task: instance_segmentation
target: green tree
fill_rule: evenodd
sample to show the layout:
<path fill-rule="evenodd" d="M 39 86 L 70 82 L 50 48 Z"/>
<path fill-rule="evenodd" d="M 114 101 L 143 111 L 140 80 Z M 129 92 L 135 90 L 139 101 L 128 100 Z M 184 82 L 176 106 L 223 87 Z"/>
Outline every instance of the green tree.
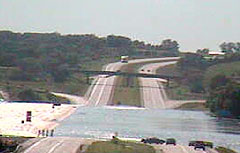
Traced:
<path fill-rule="evenodd" d="M 191 53 L 187 53 L 183 55 L 185 56 L 183 57 L 179 60 L 177 64 L 180 69 L 182 70 L 193 69 L 191 68 L 199 69 L 203 69 L 207 68 L 208 64 L 208 63 L 203 57 L 203 56 L 197 54 Z"/>
<path fill-rule="evenodd" d="M 26 89 L 24 90 L 20 92 L 19 91 L 18 97 L 19 99 L 24 100 L 41 100 L 40 96 L 31 89 Z"/>
<path fill-rule="evenodd" d="M 209 49 L 207 48 L 203 48 L 205 49 L 198 49 L 196 52 L 197 54 L 202 55 L 208 55 L 209 53 Z"/>

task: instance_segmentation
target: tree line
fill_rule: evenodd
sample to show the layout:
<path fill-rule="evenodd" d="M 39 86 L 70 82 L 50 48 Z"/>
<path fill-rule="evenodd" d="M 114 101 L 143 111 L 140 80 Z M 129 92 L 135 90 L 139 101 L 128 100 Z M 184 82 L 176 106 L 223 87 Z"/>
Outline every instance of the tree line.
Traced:
<path fill-rule="evenodd" d="M 61 82 L 66 80 L 71 74 L 70 68 L 83 68 L 86 63 L 103 59 L 104 58 L 115 58 L 124 55 L 137 56 L 140 52 L 142 50 L 158 52 L 168 52 L 170 55 L 177 56 L 179 51 L 179 45 L 176 41 L 169 39 L 165 40 L 159 45 L 146 44 L 145 42 L 136 40 L 134 41 L 127 37 L 121 36 L 110 35 L 106 37 L 99 37 L 92 34 L 78 35 L 62 35 L 58 33 L 16 33 L 9 31 L 0 31 L 0 66 L 7 67 L 16 67 L 16 69 L 10 69 L 9 80 L 34 81 L 39 80 L 44 80 L 50 77 L 56 82 Z"/>
<path fill-rule="evenodd" d="M 240 112 L 239 108 L 240 106 L 240 83 L 233 78 L 240 78 L 240 72 L 235 74 L 237 75 L 233 77 L 228 77 L 221 74 L 216 76 L 212 78 L 208 87 L 203 85 L 203 81 L 206 70 L 211 66 L 218 64 L 235 62 L 236 61 L 240 61 L 240 52 L 236 48 L 233 52 L 228 51 L 224 56 L 224 58 L 220 59 L 216 58 L 216 59 L 209 60 L 205 59 L 203 55 L 209 50 L 206 49 L 201 49 L 194 53 L 187 53 L 181 58 L 177 64 L 178 69 L 181 71 L 185 79 L 183 79 L 183 83 L 187 84 L 190 88 L 191 92 L 198 93 L 204 93 L 208 96 L 207 103 L 207 107 L 209 107 L 211 111 L 218 114 L 220 112 L 226 112 L 230 115 L 236 116 L 240 116 Z M 223 49 L 221 43 L 220 48 Z"/>

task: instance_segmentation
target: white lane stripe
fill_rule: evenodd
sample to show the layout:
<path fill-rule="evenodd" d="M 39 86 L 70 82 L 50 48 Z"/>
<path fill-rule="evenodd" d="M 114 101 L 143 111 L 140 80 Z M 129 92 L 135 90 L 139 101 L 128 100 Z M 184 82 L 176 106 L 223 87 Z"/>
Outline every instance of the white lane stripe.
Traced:
<path fill-rule="evenodd" d="M 50 138 L 48 137 L 46 138 L 44 138 L 34 144 L 24 151 L 24 153 L 28 153 L 34 148 L 37 146 L 42 142 L 47 140 L 48 139 Z"/>
<path fill-rule="evenodd" d="M 63 145 L 61 144 L 65 141 L 63 140 L 61 141 L 56 144 L 50 149 L 48 153 L 50 153 L 54 152 L 54 151 L 58 146 Z"/>
<path fill-rule="evenodd" d="M 100 100 L 103 95 L 102 95 L 105 87 L 108 80 L 109 79 L 105 79 L 103 85 L 101 86 L 104 86 L 100 89 L 100 93 L 98 95 L 98 99 L 96 101 L 95 106 L 97 106 L 99 104 Z"/>
<path fill-rule="evenodd" d="M 179 147 L 183 150 L 184 153 L 190 153 L 182 146 Z"/>

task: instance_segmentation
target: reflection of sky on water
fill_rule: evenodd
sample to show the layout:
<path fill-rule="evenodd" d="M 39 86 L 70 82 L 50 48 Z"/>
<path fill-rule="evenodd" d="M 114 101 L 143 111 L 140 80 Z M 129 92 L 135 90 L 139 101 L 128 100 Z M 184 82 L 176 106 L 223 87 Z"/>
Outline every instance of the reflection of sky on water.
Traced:
<path fill-rule="evenodd" d="M 175 137 L 178 141 L 178 143 L 187 144 L 189 140 L 205 140 L 212 141 L 216 144 L 234 148 L 240 150 L 240 124 L 239 120 L 217 119 L 202 112 L 190 111 L 167 110 L 127 109 L 113 109 L 101 107 L 96 107 L 92 108 L 86 107 L 80 107 L 74 114 L 67 119 L 63 121 L 56 131 L 56 135 L 61 136 L 69 136 L 91 138 L 110 138 L 114 132 L 118 132 L 120 137 L 136 138 L 140 138 L 154 136 L 161 138 Z"/>

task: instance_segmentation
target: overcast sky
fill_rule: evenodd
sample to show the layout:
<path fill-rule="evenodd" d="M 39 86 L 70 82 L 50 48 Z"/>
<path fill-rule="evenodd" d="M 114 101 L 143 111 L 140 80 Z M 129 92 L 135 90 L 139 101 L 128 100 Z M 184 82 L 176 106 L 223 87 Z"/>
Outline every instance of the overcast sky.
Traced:
<path fill-rule="evenodd" d="M 191 51 L 200 48 L 209 48 L 213 50 L 218 50 L 219 44 L 225 41 L 240 41 L 240 0 L 0 0 L 0 30 L 11 30 L 15 32 L 58 32 L 64 34 L 84 34 L 88 33 L 95 34 L 99 36 L 105 36 L 110 34 L 123 35 L 131 38 L 145 41 L 150 43 L 159 44 L 163 39 L 170 38 L 178 41 L 182 51 Z"/>

